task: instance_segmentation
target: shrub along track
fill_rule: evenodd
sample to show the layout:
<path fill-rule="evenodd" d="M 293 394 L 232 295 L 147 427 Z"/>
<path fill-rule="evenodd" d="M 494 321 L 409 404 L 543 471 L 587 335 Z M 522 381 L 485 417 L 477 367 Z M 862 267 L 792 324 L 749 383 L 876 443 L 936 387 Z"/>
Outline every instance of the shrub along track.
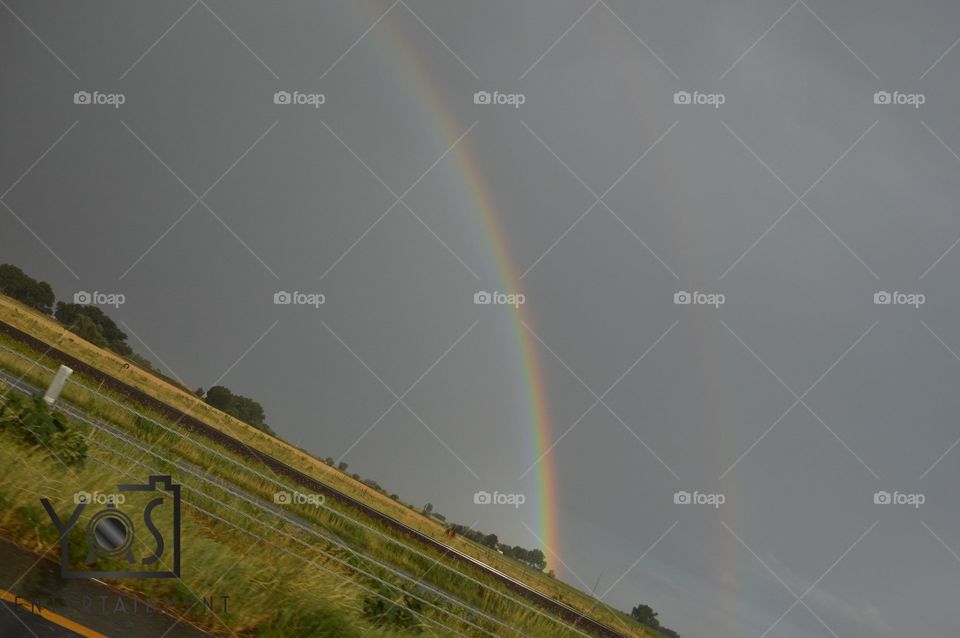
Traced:
<path fill-rule="evenodd" d="M 339 491 L 211 426 L 100 370 L 7 323 L 0 321 L 0 332 L 87 377 L 102 383 L 104 387 L 164 416 L 189 431 L 202 436 L 229 450 L 240 457 L 253 460 L 315 493 L 320 493 L 344 505 L 356 509 L 396 532 L 431 548 L 446 557 L 471 566 L 500 582 L 508 589 L 524 597 L 572 625 L 604 638 L 629 638 L 612 628 L 544 594 L 474 558 L 408 526 L 359 500 Z"/>

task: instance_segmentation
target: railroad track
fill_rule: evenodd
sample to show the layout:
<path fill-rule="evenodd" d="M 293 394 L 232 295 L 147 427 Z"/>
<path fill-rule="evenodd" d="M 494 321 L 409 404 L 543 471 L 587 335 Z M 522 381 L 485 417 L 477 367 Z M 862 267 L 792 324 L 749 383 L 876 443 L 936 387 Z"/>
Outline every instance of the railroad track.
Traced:
<path fill-rule="evenodd" d="M 269 468 L 279 476 L 283 476 L 315 493 L 320 493 L 342 504 L 356 509 L 387 527 L 454 560 L 470 566 L 497 580 L 508 589 L 536 604 L 575 627 L 604 638 L 627 638 L 629 637 L 561 602 L 550 597 L 473 557 L 447 545 L 326 484 L 264 453 L 178 409 L 106 373 L 7 323 L 0 321 L 0 332 L 52 359 L 71 368 L 77 373 L 101 383 L 104 387 L 164 416 L 190 432 L 200 435 L 228 449 L 242 458 L 251 459 Z"/>

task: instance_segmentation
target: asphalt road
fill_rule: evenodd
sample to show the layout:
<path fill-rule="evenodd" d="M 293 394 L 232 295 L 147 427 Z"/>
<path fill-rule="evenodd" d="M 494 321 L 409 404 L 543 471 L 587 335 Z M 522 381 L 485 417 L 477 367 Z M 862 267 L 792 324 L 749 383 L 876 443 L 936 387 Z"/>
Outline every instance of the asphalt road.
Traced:
<path fill-rule="evenodd" d="M 110 588 L 97 579 L 65 579 L 60 576 L 60 567 L 55 556 L 40 557 L 4 541 L 0 541 L 0 610 L 0 638 L 74 638 L 78 636 L 85 638 L 126 638 L 130 636 L 176 638 L 207 638 L 208 634 L 161 611 L 146 601 L 133 599 Z"/>
<path fill-rule="evenodd" d="M 0 604 L 6 610 L 0 610 L 0 636 L 7 638 L 83 638 L 82 635 L 60 626 L 41 616 L 22 609 L 3 600 Z"/>

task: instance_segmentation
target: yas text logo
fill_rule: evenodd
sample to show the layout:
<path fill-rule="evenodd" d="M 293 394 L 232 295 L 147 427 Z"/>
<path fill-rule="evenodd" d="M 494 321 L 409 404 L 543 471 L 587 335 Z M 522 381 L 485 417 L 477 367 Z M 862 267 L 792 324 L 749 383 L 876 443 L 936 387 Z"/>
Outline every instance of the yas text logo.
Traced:
<path fill-rule="evenodd" d="M 116 493 L 108 493 L 80 491 L 73 494 L 75 508 L 68 518 L 62 520 L 47 497 L 39 499 L 59 534 L 61 576 L 65 578 L 178 578 L 180 574 L 180 486 L 167 475 L 152 475 L 145 484 L 118 484 Z M 71 542 L 70 533 L 74 528 L 83 529 L 85 542 L 82 549 Z M 106 505 L 92 514 L 84 516 L 87 507 Z M 127 570 L 119 568 L 126 562 Z"/>

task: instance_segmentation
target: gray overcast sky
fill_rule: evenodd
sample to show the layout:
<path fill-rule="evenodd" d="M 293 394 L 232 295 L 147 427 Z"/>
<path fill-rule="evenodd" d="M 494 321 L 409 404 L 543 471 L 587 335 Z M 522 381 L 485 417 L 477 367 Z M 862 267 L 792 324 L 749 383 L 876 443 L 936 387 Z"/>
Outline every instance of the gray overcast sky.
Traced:
<path fill-rule="evenodd" d="M 542 374 L 555 483 L 556 547 L 544 547 L 560 578 L 596 590 L 621 609 L 647 601 L 684 637 L 955 636 L 960 543 L 958 422 L 960 361 L 959 220 L 960 106 L 960 7 L 953 2 L 703 0 L 665 3 L 588 0 L 341 2 L 7 2 L 0 12 L 0 193 L 0 257 L 53 284 L 61 300 L 78 291 L 122 292 L 127 303 L 109 313 L 127 326 L 133 345 L 192 385 L 209 386 L 256 342 L 222 383 L 263 403 L 277 432 L 321 457 L 343 455 L 352 469 L 415 502 L 524 546 L 538 546 L 540 498 L 534 442 L 517 334 L 525 334 Z M 504 290 L 497 248 L 513 263 L 526 306 L 474 305 L 474 292 Z M 526 494 L 523 507 L 473 504 L 477 490 Z M 321 308 L 272 303 L 279 290 L 324 293 Z M 320 107 L 273 103 L 279 90 L 325 95 Z M 673 303 L 678 291 L 724 294 L 722 306 Z M 124 95 L 122 106 L 73 103 L 76 91 Z M 922 506 L 874 504 L 876 491 L 925 496 Z M 721 507 L 673 502 L 677 491 L 724 495 Z M 480 90 L 525 96 L 523 105 L 473 103 Z M 923 305 L 873 303 L 878 291 L 917 295 Z M 501 226 L 503 242 L 491 242 L 490 219 Z"/>

